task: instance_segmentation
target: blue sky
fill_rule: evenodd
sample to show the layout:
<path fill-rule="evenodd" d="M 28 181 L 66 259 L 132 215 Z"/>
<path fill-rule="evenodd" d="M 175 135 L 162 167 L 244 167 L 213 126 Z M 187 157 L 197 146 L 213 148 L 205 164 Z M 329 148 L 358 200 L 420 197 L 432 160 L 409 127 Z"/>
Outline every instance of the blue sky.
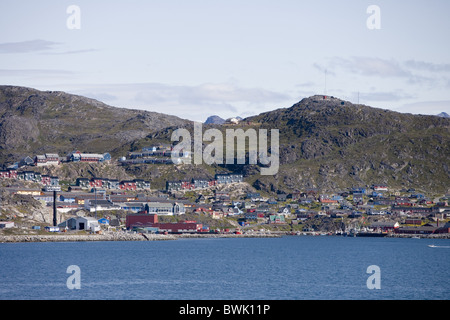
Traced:
<path fill-rule="evenodd" d="M 25 86 L 43 90 L 59 90 L 91 97 L 111 105 L 174 114 L 187 119 L 203 121 L 209 116 L 215 114 L 225 118 L 233 116 L 247 116 L 292 105 L 307 96 L 326 93 L 347 100 L 372 106 L 403 112 L 427 114 L 450 113 L 450 45 L 448 39 L 450 28 L 450 2 L 446 0 L 417 1 L 345 0 L 340 1 L 258 0 L 136 0 L 132 1 L 66 0 L 1 0 L 0 8 L 0 84 Z M 378 5 L 380 29 L 369 29 L 366 22 L 373 14 L 366 9 L 371 5 Z M 79 29 L 68 29 L 67 22 L 73 15 L 66 9 L 75 4 L 80 10 Z"/>

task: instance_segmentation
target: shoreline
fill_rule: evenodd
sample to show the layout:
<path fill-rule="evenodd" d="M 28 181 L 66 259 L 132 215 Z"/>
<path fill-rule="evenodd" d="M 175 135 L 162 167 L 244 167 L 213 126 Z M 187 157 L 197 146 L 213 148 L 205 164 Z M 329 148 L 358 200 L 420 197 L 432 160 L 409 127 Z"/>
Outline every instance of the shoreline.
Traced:
<path fill-rule="evenodd" d="M 51 235 L 0 235 L 0 243 L 12 243 L 35 242 L 75 242 L 108 241 L 164 241 L 182 239 L 209 238 L 279 238 L 283 236 L 308 236 L 308 234 L 304 235 L 294 235 L 287 233 L 260 233 L 238 234 L 170 234 L 166 235 L 160 234 L 154 234 L 126 233 L 116 232 L 118 233 L 98 234 L 74 235 Z M 390 235 L 387 235 L 386 238 L 409 238 L 432 239 L 450 239 L 450 234 L 428 235 L 394 234 Z M 337 235 L 326 235 L 329 236 L 333 236 L 342 237 Z"/>
<path fill-rule="evenodd" d="M 35 242 L 75 242 L 108 241 L 163 241 L 194 238 L 277 238 L 281 237 L 280 235 L 270 234 L 171 234 L 167 235 L 159 234 L 142 234 L 138 233 L 134 234 L 128 233 L 112 233 L 108 234 L 66 235 L 6 235 L 0 235 L 0 243 L 12 243 Z"/>
<path fill-rule="evenodd" d="M 8 243 L 31 242 L 76 242 L 99 241 L 155 241 L 172 240 L 176 240 L 176 238 L 170 235 L 146 235 L 146 238 L 139 234 L 134 234 L 118 233 L 116 234 L 102 234 L 80 235 L 16 235 L 0 236 L 0 243 Z"/>

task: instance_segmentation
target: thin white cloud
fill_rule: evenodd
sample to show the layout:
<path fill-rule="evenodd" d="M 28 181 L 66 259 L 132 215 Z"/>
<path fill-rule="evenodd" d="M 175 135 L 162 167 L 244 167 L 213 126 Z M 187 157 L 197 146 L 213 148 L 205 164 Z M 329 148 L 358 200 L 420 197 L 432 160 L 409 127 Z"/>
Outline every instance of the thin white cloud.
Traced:
<path fill-rule="evenodd" d="M 225 118 L 239 115 L 244 113 L 255 114 L 273 109 L 280 106 L 284 106 L 292 101 L 290 96 L 261 88 L 246 88 L 226 83 L 208 83 L 190 86 L 186 85 L 174 85 L 158 83 L 136 83 L 134 84 L 94 85 L 72 90 L 70 92 L 98 99 L 108 104 L 119 107 L 135 108 L 177 115 L 183 118 L 192 119 L 202 119 L 210 115 L 218 115 Z"/>
<path fill-rule="evenodd" d="M 379 102 L 396 102 L 408 99 L 412 99 L 416 97 L 409 94 L 403 93 L 402 91 L 398 90 L 397 91 L 385 92 L 379 91 L 378 93 L 377 91 L 371 92 L 360 92 L 359 95 L 360 99 L 364 101 Z"/>
<path fill-rule="evenodd" d="M 72 50 L 60 52 L 46 52 L 42 54 L 57 55 L 67 55 L 76 54 L 85 53 L 96 52 L 99 50 L 95 49 L 86 49 L 82 50 Z"/>
<path fill-rule="evenodd" d="M 369 57 L 358 57 L 344 58 L 336 57 L 332 59 L 331 64 L 335 67 L 339 67 L 349 72 L 366 76 L 391 77 L 404 77 L 409 78 L 413 76 L 410 71 L 406 70 L 401 64 L 394 60 L 388 60 L 379 58 Z"/>
<path fill-rule="evenodd" d="M 88 49 L 68 50 L 62 51 L 60 50 L 67 49 L 63 47 L 63 43 L 56 42 L 38 39 L 26 41 L 16 42 L 0 43 L 0 54 L 8 54 L 31 53 L 37 53 L 49 55 L 67 55 L 85 53 L 95 52 L 99 50 L 97 50 L 92 48 Z"/>
<path fill-rule="evenodd" d="M 67 70 L 49 69 L 0 69 L 0 77 L 28 77 L 51 76 L 60 76 L 71 75 L 74 73 L 72 72 Z"/>
<path fill-rule="evenodd" d="M 405 104 L 395 109 L 397 111 L 418 114 L 436 115 L 442 112 L 446 112 L 446 113 L 450 114 L 450 100 L 441 100 L 439 101 L 424 101 L 412 103 Z"/>
<path fill-rule="evenodd" d="M 11 54 L 22 53 L 39 52 L 51 50 L 55 49 L 61 43 L 44 40 L 38 39 L 36 40 L 24 41 L 20 42 L 16 42 L 0 43 L 0 54 Z"/>
<path fill-rule="evenodd" d="M 365 77 L 398 80 L 406 81 L 406 84 L 413 85 L 424 85 L 431 87 L 445 86 L 449 79 L 446 73 L 450 72 L 450 64 L 438 64 L 425 61 L 408 60 L 406 61 L 398 61 L 394 59 L 385 59 L 376 57 L 360 56 L 354 56 L 349 58 L 339 57 L 330 58 L 325 64 L 314 63 L 313 67 L 322 72 L 326 69 L 328 74 L 338 77 L 343 74 L 350 74 Z"/>
<path fill-rule="evenodd" d="M 439 64 L 423 61 L 409 60 L 405 62 L 405 66 L 406 66 L 413 69 L 431 72 L 436 73 L 441 73 L 450 72 L 450 64 L 443 64 L 445 63 Z"/>

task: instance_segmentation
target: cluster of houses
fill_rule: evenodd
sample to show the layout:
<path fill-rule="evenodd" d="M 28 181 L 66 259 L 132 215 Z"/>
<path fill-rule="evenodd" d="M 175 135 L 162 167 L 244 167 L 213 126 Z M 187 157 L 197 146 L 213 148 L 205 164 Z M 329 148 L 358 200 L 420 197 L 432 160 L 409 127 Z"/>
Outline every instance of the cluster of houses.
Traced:
<path fill-rule="evenodd" d="M 76 181 L 76 186 L 82 189 L 90 189 L 95 188 L 102 189 L 115 190 L 132 191 L 150 189 L 151 184 L 148 180 L 139 179 L 120 181 L 116 179 L 98 178 L 78 178 Z M 21 171 L 19 172 L 15 169 L 8 169 L 6 170 L 0 170 L 0 179 L 9 179 L 39 183 L 46 187 L 59 187 L 59 177 L 46 175 L 39 172 L 31 171 Z"/>
<path fill-rule="evenodd" d="M 83 153 L 79 151 L 74 151 L 65 156 L 61 156 L 55 153 L 48 153 L 37 155 L 33 157 L 26 156 L 19 161 L 8 167 L 8 169 L 16 169 L 27 166 L 34 166 L 41 167 L 46 166 L 59 165 L 64 162 L 72 162 L 95 163 L 101 163 L 111 161 L 111 155 L 108 153 L 99 154 L 91 153 Z"/>
<path fill-rule="evenodd" d="M 157 214 L 129 214 L 126 218 L 126 227 L 128 230 L 132 230 L 149 233 L 187 233 L 210 232 L 209 227 L 196 222 L 197 221 L 188 221 L 168 223 L 159 223 Z M 68 219 L 53 227 L 46 227 L 47 231 L 55 232 L 64 231 L 83 231 L 97 232 L 101 230 L 101 226 L 108 227 L 118 227 L 122 225 L 119 219 L 112 219 L 109 217 L 98 219 L 93 217 L 77 216 Z M 11 227 L 14 225 L 9 225 L 6 227 Z"/>
<path fill-rule="evenodd" d="M 150 189 L 151 185 L 149 181 L 141 179 L 127 180 L 120 181 L 116 179 L 103 178 L 99 178 L 77 178 L 76 182 L 76 186 L 80 187 L 82 189 L 90 189 L 95 188 L 113 190 L 134 191 L 139 190 Z"/>
<path fill-rule="evenodd" d="M 227 192 L 216 190 L 213 198 L 207 200 L 199 191 L 197 200 L 193 203 L 185 199 L 170 200 L 166 198 L 149 198 L 143 195 L 126 195 L 124 191 L 136 191 L 150 189 L 150 181 L 139 179 L 120 181 L 115 179 L 97 178 L 78 178 L 75 185 L 69 188 L 70 192 L 58 192 L 57 207 L 59 212 L 81 209 L 91 212 L 121 210 L 128 212 L 127 228 L 155 228 L 171 232 L 195 232 L 204 231 L 205 227 L 194 222 L 188 222 L 178 225 L 163 225 L 158 223 L 156 215 L 180 215 L 189 211 L 207 214 L 214 218 L 240 215 L 243 223 L 258 221 L 265 221 L 270 224 L 286 224 L 287 218 L 298 223 L 320 215 L 334 218 L 345 217 L 356 218 L 361 217 L 363 213 L 371 215 L 388 215 L 405 217 L 416 222 L 403 226 L 373 226 L 381 229 L 407 233 L 420 232 L 424 233 L 445 231 L 445 223 L 438 226 L 422 226 L 422 218 L 437 215 L 444 220 L 449 213 L 448 202 L 436 203 L 412 189 L 391 192 L 386 184 L 375 184 L 370 187 L 357 187 L 331 195 L 321 194 L 315 188 L 289 194 L 278 194 L 269 198 L 263 197 L 258 192 L 248 193 L 246 197 L 241 199 L 232 199 Z M 73 151 L 64 157 L 51 153 L 37 155 L 33 158 L 27 157 L 5 170 L 0 170 L 0 179 L 10 179 L 40 183 L 48 189 L 40 190 L 9 190 L 14 193 L 28 194 L 49 205 L 55 201 L 51 191 L 60 184 L 59 178 L 28 170 L 18 171 L 18 167 L 58 165 L 62 162 L 74 162 L 101 163 L 111 161 L 110 153 L 96 154 Z M 243 175 L 238 173 L 215 174 L 214 179 L 195 178 L 188 180 L 166 181 L 166 190 L 168 194 L 179 195 L 176 191 L 198 191 L 216 186 L 243 182 Z M 160 144 L 128 154 L 128 161 L 125 157 L 119 160 L 122 164 L 139 163 L 172 163 L 172 146 Z M 66 222 L 64 228 L 76 230 L 97 230 L 98 222 L 80 217 Z M 180 157 L 189 157 L 189 153 L 182 153 Z"/>
<path fill-rule="evenodd" d="M 188 221 L 173 223 L 162 223 L 158 222 L 158 215 L 154 214 L 129 214 L 126 219 L 126 229 L 149 233 L 188 233 L 209 232 L 209 227 L 203 225 L 194 221 Z M 101 226 L 108 227 L 117 227 L 121 226 L 121 222 L 117 219 L 111 219 L 110 217 L 98 219 L 92 217 L 78 216 L 76 217 L 72 217 L 62 222 L 56 226 L 45 227 L 46 230 L 51 232 L 68 231 L 84 231 L 97 232 L 101 230 Z M 9 228 L 14 226 L 13 222 L 4 227 Z M 0 228 L 2 227 L 0 223 Z"/>
<path fill-rule="evenodd" d="M 166 191 L 184 191 L 204 189 L 218 185 L 237 183 L 243 182 L 243 175 L 236 173 L 232 173 L 230 174 L 216 174 L 214 179 L 208 179 L 194 178 L 190 180 L 186 180 L 184 181 L 180 180 L 176 181 L 166 181 Z"/>
<path fill-rule="evenodd" d="M 405 220 L 403 224 L 393 221 L 377 222 L 371 223 L 368 227 L 376 232 L 387 233 L 403 234 L 410 235 L 420 235 L 441 234 L 450 233 L 450 222 L 442 223 L 438 218 L 436 222 L 429 222 L 424 224 L 422 219 L 410 219 Z"/>
<path fill-rule="evenodd" d="M 62 213 L 82 209 L 93 213 L 103 211 L 116 211 L 121 210 L 134 213 L 143 212 L 162 215 L 173 215 L 184 214 L 186 206 L 181 200 L 170 200 L 166 198 L 154 197 L 148 197 L 142 194 L 138 195 L 116 194 L 107 194 L 105 190 L 96 190 L 95 188 L 93 192 L 58 192 L 56 200 L 56 205 L 58 212 Z M 52 192 L 42 192 L 39 190 L 23 192 L 19 189 L 10 188 L 9 191 L 14 193 L 31 195 L 35 199 L 44 203 L 49 206 L 53 205 L 54 200 Z"/>
<path fill-rule="evenodd" d="M 129 230 L 137 230 L 146 232 L 151 233 L 162 232 L 173 233 L 193 233 L 210 232 L 209 227 L 195 221 L 188 221 L 169 223 L 159 223 L 157 214 L 129 214 L 126 218 L 126 228 Z"/>
<path fill-rule="evenodd" d="M 43 174 L 39 172 L 29 171 L 23 171 L 19 172 L 15 169 L 8 169 L 6 170 L 0 170 L 0 179 L 10 179 L 14 180 L 34 182 L 39 183 L 46 187 L 59 187 L 59 178 L 55 176 L 51 176 Z"/>
<path fill-rule="evenodd" d="M 131 152 L 125 157 L 120 158 L 119 161 L 122 165 L 137 164 L 173 164 L 182 163 L 181 158 L 190 158 L 191 154 L 187 151 L 182 151 L 176 154 L 173 154 L 173 145 L 167 144 L 161 144 L 153 146 L 141 148 L 141 151 Z"/>
<path fill-rule="evenodd" d="M 65 162 L 98 163 L 108 162 L 112 159 L 110 153 L 84 153 L 77 150 L 71 152 L 66 156 L 61 156 L 56 153 L 48 153 L 37 155 L 33 157 L 27 156 L 7 168 L 16 169 L 27 166 L 36 166 L 40 167 L 44 166 L 59 165 Z M 172 157 L 173 149 L 173 145 L 167 144 L 161 144 L 142 148 L 142 150 L 137 152 L 131 152 L 125 157 L 121 157 L 118 162 L 123 165 L 134 164 L 142 164 L 146 163 L 151 164 L 166 164 L 181 163 L 183 158 L 188 158 L 191 156 L 189 152 L 183 151 Z"/>

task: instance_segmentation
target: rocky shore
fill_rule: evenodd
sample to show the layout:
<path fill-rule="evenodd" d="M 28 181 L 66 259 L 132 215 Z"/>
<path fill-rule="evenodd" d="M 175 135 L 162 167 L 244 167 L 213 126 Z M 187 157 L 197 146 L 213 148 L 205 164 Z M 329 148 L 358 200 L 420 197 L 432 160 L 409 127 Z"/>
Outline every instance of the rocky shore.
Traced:
<path fill-rule="evenodd" d="M 280 235 L 274 234 L 172 234 L 168 235 L 158 234 L 144 234 L 136 233 L 114 232 L 113 233 L 101 234 L 88 234 L 84 235 L 66 234 L 31 235 L 0 235 L 0 243 L 29 242 L 73 242 L 96 241 L 149 241 L 172 240 L 183 238 L 273 238 L 280 237 Z"/>
<path fill-rule="evenodd" d="M 210 233 L 206 234 L 183 234 L 175 235 L 175 237 L 180 238 L 278 238 L 282 236 L 278 234 L 259 233 L 239 234 L 213 234 Z"/>
<path fill-rule="evenodd" d="M 450 234 L 446 233 L 442 234 L 393 234 L 389 235 L 389 237 L 396 238 L 412 238 L 431 239 L 450 239 Z"/>
<path fill-rule="evenodd" d="M 95 241 L 147 241 L 170 240 L 174 240 L 177 238 L 171 235 L 149 234 L 143 235 L 139 234 L 122 233 L 118 232 L 116 233 L 105 234 L 77 235 L 18 235 L 0 236 L 0 243 L 13 242 L 72 242 Z"/>
<path fill-rule="evenodd" d="M 137 233 L 113 232 L 112 233 L 102 234 L 87 234 L 83 235 L 69 234 L 28 235 L 0 235 L 0 243 L 31 242 L 74 242 L 97 241 L 154 241 L 171 240 L 195 238 L 277 238 L 292 234 L 286 233 L 259 233 L 237 234 L 172 234 L 168 235 L 158 234 L 143 234 Z M 392 234 L 387 237 L 406 238 L 419 237 L 425 239 L 450 239 L 450 234 L 430 235 L 422 235 Z"/>

